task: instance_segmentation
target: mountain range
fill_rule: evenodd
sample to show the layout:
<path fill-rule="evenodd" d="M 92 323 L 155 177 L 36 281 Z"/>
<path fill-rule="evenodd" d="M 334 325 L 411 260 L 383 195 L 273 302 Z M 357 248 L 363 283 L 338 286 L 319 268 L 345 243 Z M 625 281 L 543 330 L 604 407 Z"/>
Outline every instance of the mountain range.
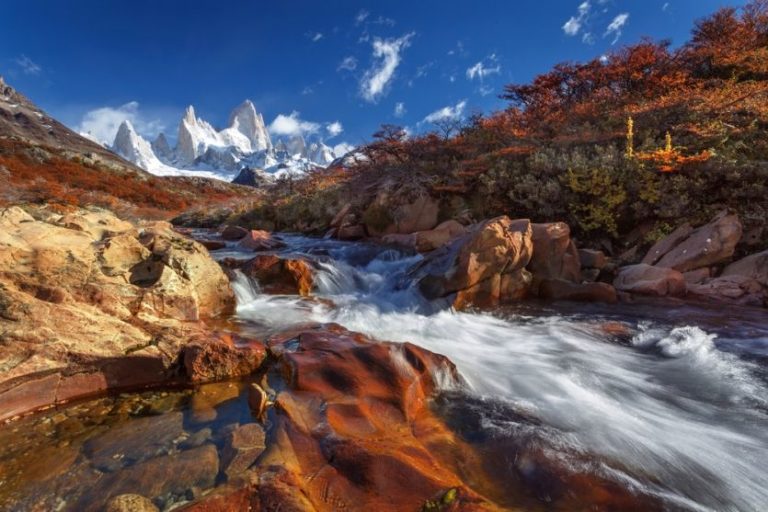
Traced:
<path fill-rule="evenodd" d="M 285 176 L 302 176 L 309 170 L 326 167 L 341 155 L 336 155 L 332 149 L 319 140 L 308 143 L 301 135 L 292 136 L 287 139 L 280 139 L 274 144 L 262 117 L 250 100 L 246 100 L 231 112 L 227 128 L 217 130 L 208 122 L 197 116 L 193 106 L 188 106 L 178 126 L 176 145 L 172 148 L 165 133 L 160 133 L 154 141 L 150 142 L 139 134 L 128 120 L 123 121 L 110 147 L 116 153 L 150 173 L 162 176 L 177 176 L 182 175 L 208 177 L 232 181 L 242 171 L 258 170 L 267 180 Z"/>

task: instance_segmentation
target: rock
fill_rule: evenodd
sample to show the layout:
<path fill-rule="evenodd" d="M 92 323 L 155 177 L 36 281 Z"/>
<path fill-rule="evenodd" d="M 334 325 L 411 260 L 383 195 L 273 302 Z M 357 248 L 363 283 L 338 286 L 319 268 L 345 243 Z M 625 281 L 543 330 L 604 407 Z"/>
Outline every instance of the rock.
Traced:
<path fill-rule="evenodd" d="M 582 281 L 585 282 L 593 282 L 597 281 L 602 272 L 600 269 L 594 268 L 585 268 L 587 269 L 582 269 L 581 273 Z"/>
<path fill-rule="evenodd" d="M 768 306 L 768 293 L 761 283 L 750 277 L 739 275 L 728 275 L 704 280 L 701 284 L 688 284 L 688 297 L 701 300 L 720 302 L 759 307 Z"/>
<path fill-rule="evenodd" d="M 251 230 L 238 242 L 238 247 L 245 249 L 251 250 L 256 252 L 261 251 L 268 251 L 277 250 L 285 247 L 285 243 L 273 237 L 271 233 L 263 230 Z"/>
<path fill-rule="evenodd" d="M 254 423 L 250 423 L 239 427 L 229 434 L 225 443 L 222 453 L 221 463 L 223 472 L 230 478 L 242 474 L 255 462 L 265 449 L 265 433 L 263 429 L 259 424 Z"/>
<path fill-rule="evenodd" d="M 248 387 L 248 404 L 253 416 L 259 420 L 263 419 L 269 402 L 267 393 L 259 384 L 251 383 Z"/>
<path fill-rule="evenodd" d="M 428 252 L 443 246 L 467 232 L 466 227 L 454 220 L 449 220 L 440 224 L 433 229 L 426 231 L 422 231 L 415 233 L 415 237 L 414 246 L 417 251 L 422 252 Z"/>
<path fill-rule="evenodd" d="M 366 237 L 366 231 L 364 226 L 360 224 L 356 224 L 354 225 L 347 225 L 339 227 L 336 233 L 336 237 L 340 240 L 358 240 Z"/>
<path fill-rule="evenodd" d="M 539 292 L 539 296 L 545 299 L 595 302 L 616 303 L 618 300 L 616 290 L 614 287 L 606 283 L 575 283 L 568 281 L 557 279 L 545 279 L 540 283 Z"/>
<path fill-rule="evenodd" d="M 352 207 L 351 203 L 346 203 L 337 213 L 332 220 L 329 225 L 330 227 L 335 228 L 341 227 L 343 224 L 342 222 L 347 216 L 350 212 Z"/>
<path fill-rule="evenodd" d="M 579 249 L 578 252 L 581 267 L 595 269 L 603 269 L 607 263 L 607 259 L 604 253 L 598 250 L 584 249 Z"/>
<path fill-rule="evenodd" d="M 580 266 L 579 254 L 570 236 L 570 229 L 568 225 L 562 222 L 554 223 L 532 224 L 533 255 L 527 269 L 534 275 L 534 289 L 538 288 L 538 283 L 545 279 L 559 279 L 574 282 L 580 282 Z"/>
<path fill-rule="evenodd" d="M 420 231 L 430 230 L 438 224 L 439 204 L 429 196 L 423 195 L 409 203 L 401 204 L 392 204 L 394 201 L 388 197 L 378 197 L 363 215 L 366 231 L 372 236 L 381 236 L 389 234 L 408 234 Z"/>
<path fill-rule="evenodd" d="M 224 240 L 231 241 L 235 241 L 240 240 L 246 236 L 251 232 L 243 227 L 231 225 L 226 225 L 221 231 L 221 235 Z"/>
<path fill-rule="evenodd" d="M 256 280 L 264 293 L 273 294 L 297 294 L 303 296 L 309 296 L 314 285 L 314 270 L 306 260 L 300 259 L 283 258 L 273 255 L 261 255 L 246 262 L 241 266 L 241 270 L 248 276 Z"/>
<path fill-rule="evenodd" d="M 0 209 L 0 326 L 3 342 L 0 346 L 0 420 L 42 407 L 107 392 L 173 382 L 176 377 L 175 365 L 183 346 L 191 340 L 209 337 L 208 329 L 200 320 L 227 314 L 234 309 L 234 295 L 224 272 L 202 245 L 176 232 L 165 222 L 145 223 L 138 227 L 120 220 L 106 212 L 74 211 L 62 217 L 41 207 L 34 218 L 21 209 Z"/>
<path fill-rule="evenodd" d="M 431 410 L 429 404 L 440 382 L 447 387 L 459 377 L 448 359 L 410 344 L 377 342 L 334 325 L 278 337 L 269 341 L 270 348 L 288 344 L 293 348 L 274 351 L 281 354 L 278 363 L 288 378 L 287 388 L 280 392 L 275 403 L 274 445 L 270 446 L 258 462 L 259 473 L 272 468 L 280 468 L 280 474 L 261 476 L 257 492 L 266 509 L 283 502 L 285 496 L 302 496 L 317 510 L 419 510 L 427 500 L 449 488 L 458 488 L 457 510 L 487 510 L 492 507 L 464 484 L 454 468 L 461 467 L 463 474 L 478 475 L 479 469 L 468 448 Z"/>
<path fill-rule="evenodd" d="M 735 262 L 727 266 L 723 271 L 721 275 L 724 277 L 729 276 L 741 276 L 748 277 L 757 281 L 768 288 L 768 250 L 759 253 L 753 254 Z"/>
<path fill-rule="evenodd" d="M 226 334 L 213 339 L 192 342 L 183 349 L 183 361 L 185 372 L 191 382 L 211 382 L 245 376 L 252 374 L 259 368 L 266 357 L 266 350 L 263 344 L 254 340 L 249 340 Z"/>
<path fill-rule="evenodd" d="M 411 234 L 394 234 L 384 235 L 381 239 L 382 243 L 395 245 L 410 249 L 415 249 L 416 243 L 416 232 Z"/>
<path fill-rule="evenodd" d="M 105 497 L 133 493 L 152 499 L 170 494 L 183 495 L 192 488 L 208 489 L 214 485 L 219 471 L 218 453 L 213 445 L 208 444 L 201 447 L 164 456 L 159 456 L 125 468 L 120 471 L 105 475 L 95 483 L 93 491 L 72 506 L 72 510 L 82 510 L 87 511 L 100 509 L 98 503 L 91 499 L 92 495 Z"/>
<path fill-rule="evenodd" d="M 742 226 L 737 215 L 724 211 L 709 223 L 692 231 L 658 259 L 657 266 L 674 269 L 683 272 L 692 270 L 724 262 L 733 256 L 735 248 L 741 237 L 742 231 Z"/>
<path fill-rule="evenodd" d="M 709 267 L 702 268 L 682 273 L 687 284 L 700 284 L 711 277 L 712 277 L 712 273 Z"/>
<path fill-rule="evenodd" d="M 429 254 L 409 272 L 410 276 L 418 281 L 419 288 L 427 299 L 443 298 L 461 291 L 457 306 L 464 307 L 473 304 L 489 305 L 517 298 L 527 290 L 527 273 L 521 272 L 530 261 L 532 250 L 531 225 L 528 220 L 510 220 L 506 215 L 480 223 L 452 243 Z M 515 276 L 516 284 L 508 277 L 502 287 L 503 275 Z"/>
<path fill-rule="evenodd" d="M 98 469 L 112 471 L 123 466 L 133 464 L 169 452 L 173 448 L 174 442 L 183 434 L 183 414 L 179 412 L 170 412 L 162 415 L 131 419 L 111 428 L 102 434 L 87 441 L 83 447 L 84 454 L 89 457 L 91 464 Z"/>
<path fill-rule="evenodd" d="M 232 183 L 242 185 L 258 188 L 267 186 L 271 184 L 275 181 L 273 176 L 261 169 L 255 168 L 243 167 L 238 174 L 232 181 Z"/>
<path fill-rule="evenodd" d="M 242 390 L 242 386 L 236 382 L 218 382 L 201 385 L 197 388 L 193 394 L 190 402 L 191 416 L 191 420 L 197 424 L 210 422 L 215 420 L 218 415 L 216 408 L 224 403 L 238 398 Z"/>
<path fill-rule="evenodd" d="M 199 239 L 198 242 L 210 251 L 223 249 L 226 248 L 226 243 L 222 241 L 218 240 L 203 239 Z"/>
<path fill-rule="evenodd" d="M 645 264 L 652 265 L 654 264 L 676 246 L 689 237 L 693 230 L 693 228 L 690 224 L 686 223 L 677 228 L 669 235 L 657 241 L 651 248 L 641 262 Z"/>
<path fill-rule="evenodd" d="M 134 494 L 123 494 L 110 499 L 106 507 L 106 512 L 159 512 L 159 509 L 148 499 L 140 495 Z"/>
<path fill-rule="evenodd" d="M 616 290 L 644 295 L 665 296 L 684 296 L 686 291 L 686 283 L 683 274 L 677 270 L 644 264 L 641 263 L 620 268 L 619 273 L 613 284 Z"/>

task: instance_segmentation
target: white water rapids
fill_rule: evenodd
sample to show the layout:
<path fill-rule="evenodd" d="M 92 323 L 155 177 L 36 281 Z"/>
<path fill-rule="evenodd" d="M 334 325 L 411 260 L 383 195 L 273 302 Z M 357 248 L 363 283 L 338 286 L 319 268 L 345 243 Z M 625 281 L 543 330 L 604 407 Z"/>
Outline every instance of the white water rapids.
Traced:
<path fill-rule="evenodd" d="M 768 336 L 768 314 L 763 325 L 735 337 L 732 345 L 742 349 L 724 351 L 719 342 L 727 333 L 714 334 L 709 324 L 703 327 L 694 313 L 658 320 L 651 315 L 633 315 L 629 306 L 603 308 L 603 314 L 591 314 L 588 307 L 563 313 L 550 306 L 532 314 L 493 314 L 459 313 L 445 309 L 434 312 L 413 288 L 397 289 L 404 273 L 419 257 L 364 246 L 286 236 L 292 252 L 317 255 L 321 270 L 316 278 L 317 296 L 330 299 L 335 307 L 294 297 L 260 295 L 257 286 L 242 275 L 235 281 L 239 318 L 264 326 L 278 328 L 305 321 L 333 322 L 383 340 L 408 341 L 449 357 L 458 367 L 472 394 L 500 402 L 541 423 L 539 435 L 546 436 L 554 458 L 560 449 L 598 460 L 601 474 L 635 490 L 661 497 L 672 510 L 768 511 L 768 391 L 764 364 L 749 360 L 749 346 L 765 347 Z M 622 320 L 632 331 L 623 344 L 618 342 L 599 328 L 604 319 Z M 482 427 L 502 436 L 509 426 L 497 415 L 484 419 Z"/>

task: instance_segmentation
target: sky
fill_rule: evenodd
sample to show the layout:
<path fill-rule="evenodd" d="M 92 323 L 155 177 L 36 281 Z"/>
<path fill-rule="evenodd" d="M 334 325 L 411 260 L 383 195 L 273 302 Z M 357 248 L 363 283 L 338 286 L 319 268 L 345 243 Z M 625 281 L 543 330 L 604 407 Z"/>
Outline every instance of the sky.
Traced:
<path fill-rule="evenodd" d="M 46 111 L 77 131 L 87 131 L 104 140 L 113 137 L 121 120 L 129 118 L 140 133 L 150 139 L 165 131 L 172 142 L 185 107 L 193 104 L 198 116 L 223 129 L 232 109 L 247 98 L 253 101 L 275 137 L 299 134 L 323 139 L 328 145 L 364 143 L 382 123 L 401 125 L 411 132 L 429 131 L 437 121 L 503 109 L 506 103 L 498 97 L 506 83 L 526 83 L 558 62 L 590 60 L 647 37 L 670 39 L 675 46 L 687 41 L 694 21 L 722 7 L 744 5 L 744 1 L 704 0 L 423 0 L 372 2 L 294 0 L 290 2 L 183 0 L 0 0 L 0 75 Z"/>

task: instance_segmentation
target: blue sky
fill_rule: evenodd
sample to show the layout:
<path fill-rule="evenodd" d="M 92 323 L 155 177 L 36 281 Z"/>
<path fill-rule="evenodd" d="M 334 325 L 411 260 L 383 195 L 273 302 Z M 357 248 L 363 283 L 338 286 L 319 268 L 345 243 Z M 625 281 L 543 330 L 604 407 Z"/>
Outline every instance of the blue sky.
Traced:
<path fill-rule="evenodd" d="M 414 131 L 428 129 L 432 119 L 504 108 L 497 96 L 505 83 L 526 81 L 561 61 L 590 59 L 648 36 L 684 43 L 695 20 L 725 5 L 743 5 L 744 1 L 700 0 L 653 0 L 389 1 L 385 3 L 338 1 L 220 1 L 3 0 L 0 10 L 0 74 L 48 112 L 76 129 L 85 126 L 108 133 L 114 121 L 127 116 L 149 139 L 163 129 L 173 138 L 184 107 L 194 105 L 199 116 L 222 128 L 232 108 L 248 97 L 278 133 L 298 131 L 323 137 L 330 144 L 364 142 L 381 123 L 401 124 Z"/>

